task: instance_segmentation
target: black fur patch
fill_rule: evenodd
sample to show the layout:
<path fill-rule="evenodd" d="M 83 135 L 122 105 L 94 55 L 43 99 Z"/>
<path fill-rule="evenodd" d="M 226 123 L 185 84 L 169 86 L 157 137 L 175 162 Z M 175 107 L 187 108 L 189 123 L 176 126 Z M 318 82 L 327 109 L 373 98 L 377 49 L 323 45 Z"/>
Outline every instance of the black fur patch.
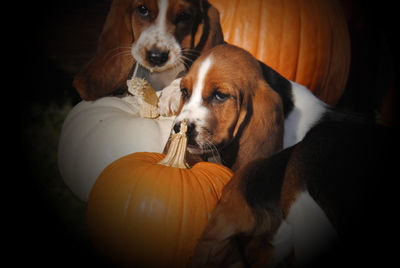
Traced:
<path fill-rule="evenodd" d="M 296 168 L 298 179 L 303 182 L 312 197 L 323 210 L 332 223 L 339 235 L 340 243 L 315 263 L 322 263 L 321 268 L 335 260 L 337 264 L 345 262 L 358 264 L 362 260 L 365 265 L 371 261 L 376 262 L 387 256 L 388 248 L 381 246 L 387 244 L 387 239 L 399 235 L 398 227 L 395 223 L 394 219 L 398 213 L 398 165 L 397 154 L 400 149 L 396 140 L 397 133 L 392 129 L 372 124 L 357 123 L 340 116 L 335 119 L 328 117 L 330 122 L 322 122 L 313 127 L 301 142 L 269 158 L 255 160 L 239 171 L 242 178 L 240 188 L 246 201 L 253 211 L 259 223 L 263 223 L 262 219 L 267 215 L 272 219 L 279 219 L 281 211 L 280 204 L 282 186 L 285 178 L 285 173 L 291 165 Z"/>
<path fill-rule="evenodd" d="M 260 66 L 262 70 L 263 75 L 266 81 L 274 91 L 276 91 L 280 96 L 283 103 L 284 109 L 284 117 L 286 118 L 287 116 L 293 108 L 294 106 L 292 92 L 292 87 L 290 81 L 285 78 L 282 76 L 277 72 L 268 66 L 263 63 L 264 62 L 259 61 Z"/>
<path fill-rule="evenodd" d="M 296 157 L 296 166 L 301 166 L 298 173 L 299 178 L 306 182 L 307 188 L 310 194 L 327 215 L 338 233 L 340 241 L 339 247 L 342 254 L 341 258 L 358 264 L 359 260 L 365 260 L 365 264 L 371 261 L 378 261 L 383 257 L 387 256 L 387 249 L 381 246 L 387 243 L 387 238 L 398 235 L 397 227 L 391 225 L 391 218 L 396 216 L 398 208 L 397 178 L 398 174 L 397 168 L 398 164 L 397 156 L 398 148 L 393 130 L 376 125 L 341 121 L 321 123 L 312 128 L 303 140 L 296 147 L 292 154 L 291 158 Z"/>
<path fill-rule="evenodd" d="M 280 195 L 287 163 L 290 157 L 294 147 L 291 147 L 266 159 L 261 159 L 255 160 L 250 163 L 241 171 L 242 179 L 240 186 L 246 201 L 255 210 L 259 209 L 273 211 L 280 210 Z"/>

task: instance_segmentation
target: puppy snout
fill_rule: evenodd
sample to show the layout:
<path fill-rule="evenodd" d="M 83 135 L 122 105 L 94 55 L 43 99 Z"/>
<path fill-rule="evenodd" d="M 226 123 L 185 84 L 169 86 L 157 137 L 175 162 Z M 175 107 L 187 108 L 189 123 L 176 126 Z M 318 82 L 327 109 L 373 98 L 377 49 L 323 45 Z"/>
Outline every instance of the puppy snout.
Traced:
<path fill-rule="evenodd" d="M 177 124 L 176 122 L 173 128 L 173 129 L 175 133 L 179 133 L 180 131 L 180 126 L 181 122 L 177 122 Z"/>
<path fill-rule="evenodd" d="M 195 132 L 194 129 L 195 131 L 195 124 L 193 123 L 189 123 L 187 126 L 187 134 L 186 132 L 187 137 L 193 137 Z M 180 128 L 181 122 L 178 122 L 174 124 L 173 129 L 175 133 L 179 133 L 180 132 Z"/>
<path fill-rule="evenodd" d="M 159 66 L 159 67 L 163 65 L 168 61 L 169 55 L 169 51 L 161 51 L 157 49 L 153 49 L 148 51 L 147 50 L 146 57 L 147 61 L 153 66 Z"/>

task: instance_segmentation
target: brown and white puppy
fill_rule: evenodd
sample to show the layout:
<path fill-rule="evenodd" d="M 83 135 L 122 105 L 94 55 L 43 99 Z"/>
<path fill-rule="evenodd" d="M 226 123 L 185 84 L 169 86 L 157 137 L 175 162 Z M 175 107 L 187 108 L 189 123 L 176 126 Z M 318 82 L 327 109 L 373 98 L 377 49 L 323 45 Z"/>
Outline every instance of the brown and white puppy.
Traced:
<path fill-rule="evenodd" d="M 265 267 L 283 265 L 306 265 L 317 260 L 335 246 L 339 238 L 345 241 L 345 248 L 351 250 L 355 242 L 361 250 L 357 253 L 372 252 L 364 236 L 365 232 L 373 232 L 373 225 L 379 224 L 379 220 L 371 219 L 369 208 L 382 207 L 381 198 L 370 198 L 378 188 L 382 195 L 382 185 L 376 183 L 379 173 L 390 160 L 388 150 L 392 136 L 376 126 L 357 122 L 354 117 L 338 113 L 317 100 L 306 88 L 285 79 L 268 67 L 259 62 L 243 49 L 224 44 L 211 49 L 198 58 L 187 75 L 181 80 L 182 102 L 174 128 L 175 132 L 179 131 L 180 121 L 185 120 L 188 124 L 188 151 L 196 155 L 207 154 L 216 149 L 220 152 L 223 164 L 230 166 L 236 173 L 224 189 L 221 199 L 213 212 L 192 258 L 192 266 L 199 267 L 236 267 L 246 266 Z M 350 257 L 356 264 L 360 255 L 346 254 L 337 259 L 337 264 Z"/>
<path fill-rule="evenodd" d="M 180 111 L 176 119 L 174 131 L 179 131 L 180 122 L 185 119 L 188 123 L 188 149 L 189 153 L 196 155 L 209 154 L 216 151 L 221 155 L 222 163 L 236 170 L 244 166 L 251 160 L 269 156 L 300 141 L 311 127 L 330 109 L 319 100 L 306 88 L 296 83 L 287 80 L 266 65 L 258 61 L 250 54 L 244 50 L 228 44 L 222 44 L 210 50 L 196 60 L 188 74 L 182 78 L 181 85 L 182 98 Z"/>
<path fill-rule="evenodd" d="M 141 76 L 146 77 L 156 90 L 162 89 L 184 73 L 198 55 L 212 47 L 223 42 L 223 36 L 219 21 L 219 12 L 205 0 L 114 0 L 112 4 L 99 40 L 97 51 L 94 57 L 89 63 L 74 79 L 74 84 L 83 100 L 94 100 L 124 87 L 127 79 L 133 72 L 133 68 L 136 63 L 140 64 L 139 72 Z"/>
<path fill-rule="evenodd" d="M 187 75 L 183 77 L 181 82 L 182 104 L 180 111 L 175 121 L 174 131 L 178 133 L 181 120 L 186 120 L 188 125 L 188 153 L 197 155 L 209 154 L 216 150 L 221 154 L 223 163 L 231 167 L 235 170 L 245 165 L 249 159 L 254 159 L 271 155 L 282 149 L 283 141 L 283 125 L 284 115 L 283 106 L 279 94 L 275 92 L 265 80 L 258 61 L 245 50 L 229 45 L 220 45 L 205 53 L 195 62 Z"/>

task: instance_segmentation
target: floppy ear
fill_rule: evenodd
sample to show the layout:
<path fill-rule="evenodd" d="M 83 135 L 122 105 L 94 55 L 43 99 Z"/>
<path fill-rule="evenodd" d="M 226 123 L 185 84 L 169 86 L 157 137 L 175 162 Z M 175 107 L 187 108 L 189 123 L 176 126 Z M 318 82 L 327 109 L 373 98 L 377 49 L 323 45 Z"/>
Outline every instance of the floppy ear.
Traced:
<path fill-rule="evenodd" d="M 268 157 L 282 150 L 283 146 L 284 119 L 283 112 L 283 106 L 280 98 L 278 94 L 270 88 L 268 84 L 263 80 L 259 80 L 256 88 L 253 93 L 249 95 L 245 111 L 240 111 L 239 115 L 240 125 L 235 127 L 235 132 L 241 131 L 238 143 L 238 151 L 236 160 L 232 167 L 234 171 L 244 166 L 251 161 L 260 158 Z"/>
<path fill-rule="evenodd" d="M 242 127 L 248 114 L 248 107 L 249 97 L 247 96 L 240 97 L 238 94 L 237 99 L 243 98 L 242 99 L 241 103 L 236 104 L 238 105 L 239 114 L 233 133 L 233 137 L 236 137 L 240 128 Z"/>
<path fill-rule="evenodd" d="M 83 100 L 93 100 L 109 94 L 124 85 L 127 78 L 132 70 L 134 63 L 133 57 L 131 56 L 130 49 L 134 39 L 131 21 L 131 0 L 114 0 L 112 4 L 104 25 L 99 41 L 96 53 L 94 57 L 82 71 L 76 75 L 73 83 Z"/>
<path fill-rule="evenodd" d="M 200 24 L 197 29 L 195 37 L 195 41 L 194 48 L 199 51 L 206 51 L 217 45 L 225 43 L 224 41 L 223 32 L 220 23 L 219 13 L 217 9 L 211 5 L 207 0 L 200 1 L 201 7 L 200 5 L 202 16 Z"/>

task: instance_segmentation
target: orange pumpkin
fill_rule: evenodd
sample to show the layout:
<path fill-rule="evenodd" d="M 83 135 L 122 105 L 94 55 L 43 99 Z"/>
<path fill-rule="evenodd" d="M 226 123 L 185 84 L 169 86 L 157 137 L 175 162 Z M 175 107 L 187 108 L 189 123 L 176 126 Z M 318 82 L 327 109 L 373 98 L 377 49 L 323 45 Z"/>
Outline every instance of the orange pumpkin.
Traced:
<path fill-rule="evenodd" d="M 209 1 L 219 10 L 225 41 L 243 48 L 252 53 L 255 57 L 279 72 L 286 78 L 306 86 L 318 97 L 330 105 L 335 105 L 343 93 L 348 77 L 350 62 L 350 40 L 346 22 L 341 6 L 337 0 L 215 0 Z"/>
<path fill-rule="evenodd" d="M 96 248 L 113 262 L 140 267 L 183 267 L 187 265 L 196 244 L 208 220 L 209 216 L 220 197 L 223 187 L 229 180 L 233 174 L 231 170 L 215 163 L 201 162 L 188 169 L 184 163 L 184 153 L 186 149 L 186 135 L 174 134 L 179 136 L 172 144 L 166 158 L 163 154 L 151 153 L 136 153 L 123 157 L 109 165 L 101 174 L 94 185 L 89 196 L 87 213 L 88 229 L 91 240 Z M 164 158 L 164 164 L 158 164 Z"/>

